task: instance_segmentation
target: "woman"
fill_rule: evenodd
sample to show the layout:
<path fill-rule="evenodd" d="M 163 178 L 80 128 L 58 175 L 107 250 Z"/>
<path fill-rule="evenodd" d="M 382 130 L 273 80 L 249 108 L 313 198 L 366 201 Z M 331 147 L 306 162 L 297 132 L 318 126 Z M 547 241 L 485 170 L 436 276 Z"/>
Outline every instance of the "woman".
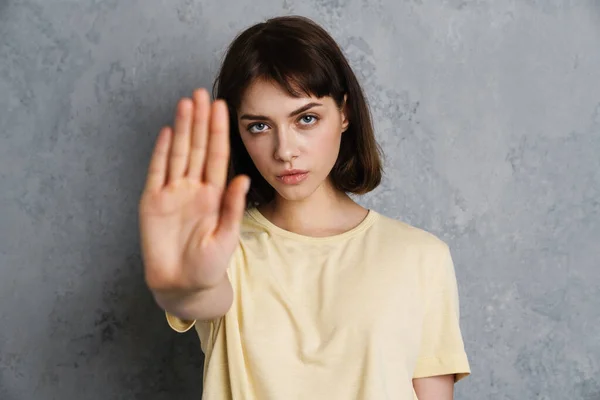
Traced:
<path fill-rule="evenodd" d="M 381 161 L 364 96 L 356 78 L 335 41 L 319 26 L 302 17 L 278 17 L 251 27 L 239 35 L 230 46 L 213 89 L 216 100 L 211 106 L 208 91 L 201 89 L 179 102 L 173 129 L 165 126 L 158 137 L 140 204 L 140 229 L 146 281 L 172 328 L 181 333 L 195 326 L 205 358 L 203 399 L 414 399 L 452 399 L 454 382 L 470 374 L 459 325 L 458 295 L 454 269 L 448 246 L 431 234 L 358 205 L 348 194 L 364 194 L 377 187 L 381 179 Z"/>

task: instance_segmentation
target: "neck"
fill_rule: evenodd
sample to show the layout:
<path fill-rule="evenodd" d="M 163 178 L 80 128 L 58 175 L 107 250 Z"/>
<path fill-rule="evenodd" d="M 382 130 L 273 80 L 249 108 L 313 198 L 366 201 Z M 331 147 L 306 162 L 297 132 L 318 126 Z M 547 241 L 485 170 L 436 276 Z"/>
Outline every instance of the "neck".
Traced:
<path fill-rule="evenodd" d="M 288 231 L 307 236 L 327 236 L 343 232 L 350 229 L 363 219 L 367 211 L 353 200 L 345 193 L 335 189 L 326 182 L 306 199 L 295 201 L 285 199 L 277 195 L 272 202 L 259 208 L 260 212 L 274 224 Z"/>

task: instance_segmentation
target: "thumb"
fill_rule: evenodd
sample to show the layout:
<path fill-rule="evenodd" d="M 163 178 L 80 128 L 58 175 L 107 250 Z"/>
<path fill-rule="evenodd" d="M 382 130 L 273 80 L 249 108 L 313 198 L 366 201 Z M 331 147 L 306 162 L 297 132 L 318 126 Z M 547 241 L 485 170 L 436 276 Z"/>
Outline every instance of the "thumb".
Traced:
<path fill-rule="evenodd" d="M 246 195 L 250 187 L 250 178 L 244 175 L 240 175 L 233 179 L 224 193 L 219 221 L 219 225 L 215 234 L 218 240 L 223 240 L 233 234 L 238 234 L 240 230 L 243 216 L 246 204 Z"/>

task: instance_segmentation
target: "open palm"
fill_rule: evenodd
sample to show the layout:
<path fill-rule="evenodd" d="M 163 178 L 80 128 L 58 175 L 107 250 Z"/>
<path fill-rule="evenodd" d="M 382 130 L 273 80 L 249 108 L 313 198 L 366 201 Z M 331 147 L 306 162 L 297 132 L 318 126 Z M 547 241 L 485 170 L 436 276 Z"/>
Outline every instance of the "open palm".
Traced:
<path fill-rule="evenodd" d="M 230 258 L 237 244 L 249 181 L 247 176 L 238 176 L 225 189 L 229 156 L 229 120 L 227 107 L 224 101 L 218 100 L 211 105 L 208 93 L 204 88 L 194 91 L 193 100 L 184 98 L 178 103 L 174 129 L 165 126 L 159 134 L 151 159 L 146 182 L 139 206 L 141 245 L 147 283 L 152 290 L 201 290 L 215 285 L 223 278 Z"/>

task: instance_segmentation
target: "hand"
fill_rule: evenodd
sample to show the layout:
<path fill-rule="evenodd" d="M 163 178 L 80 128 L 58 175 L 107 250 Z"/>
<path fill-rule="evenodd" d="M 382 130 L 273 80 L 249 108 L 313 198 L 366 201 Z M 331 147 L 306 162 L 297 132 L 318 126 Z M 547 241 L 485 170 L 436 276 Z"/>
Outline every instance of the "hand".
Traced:
<path fill-rule="evenodd" d="M 227 107 L 223 100 L 217 100 L 211 106 L 208 91 L 199 88 L 193 95 L 193 100 L 184 97 L 178 104 L 174 128 L 164 127 L 158 136 L 150 163 L 145 186 L 139 205 L 141 246 L 144 263 L 146 281 L 150 289 L 160 291 L 195 291 L 209 289 L 221 282 L 225 275 L 229 260 L 238 243 L 241 223 L 245 207 L 245 197 L 251 180 L 246 176 L 236 176 L 225 189 L 230 152 L 229 145 L 229 119 Z"/>

